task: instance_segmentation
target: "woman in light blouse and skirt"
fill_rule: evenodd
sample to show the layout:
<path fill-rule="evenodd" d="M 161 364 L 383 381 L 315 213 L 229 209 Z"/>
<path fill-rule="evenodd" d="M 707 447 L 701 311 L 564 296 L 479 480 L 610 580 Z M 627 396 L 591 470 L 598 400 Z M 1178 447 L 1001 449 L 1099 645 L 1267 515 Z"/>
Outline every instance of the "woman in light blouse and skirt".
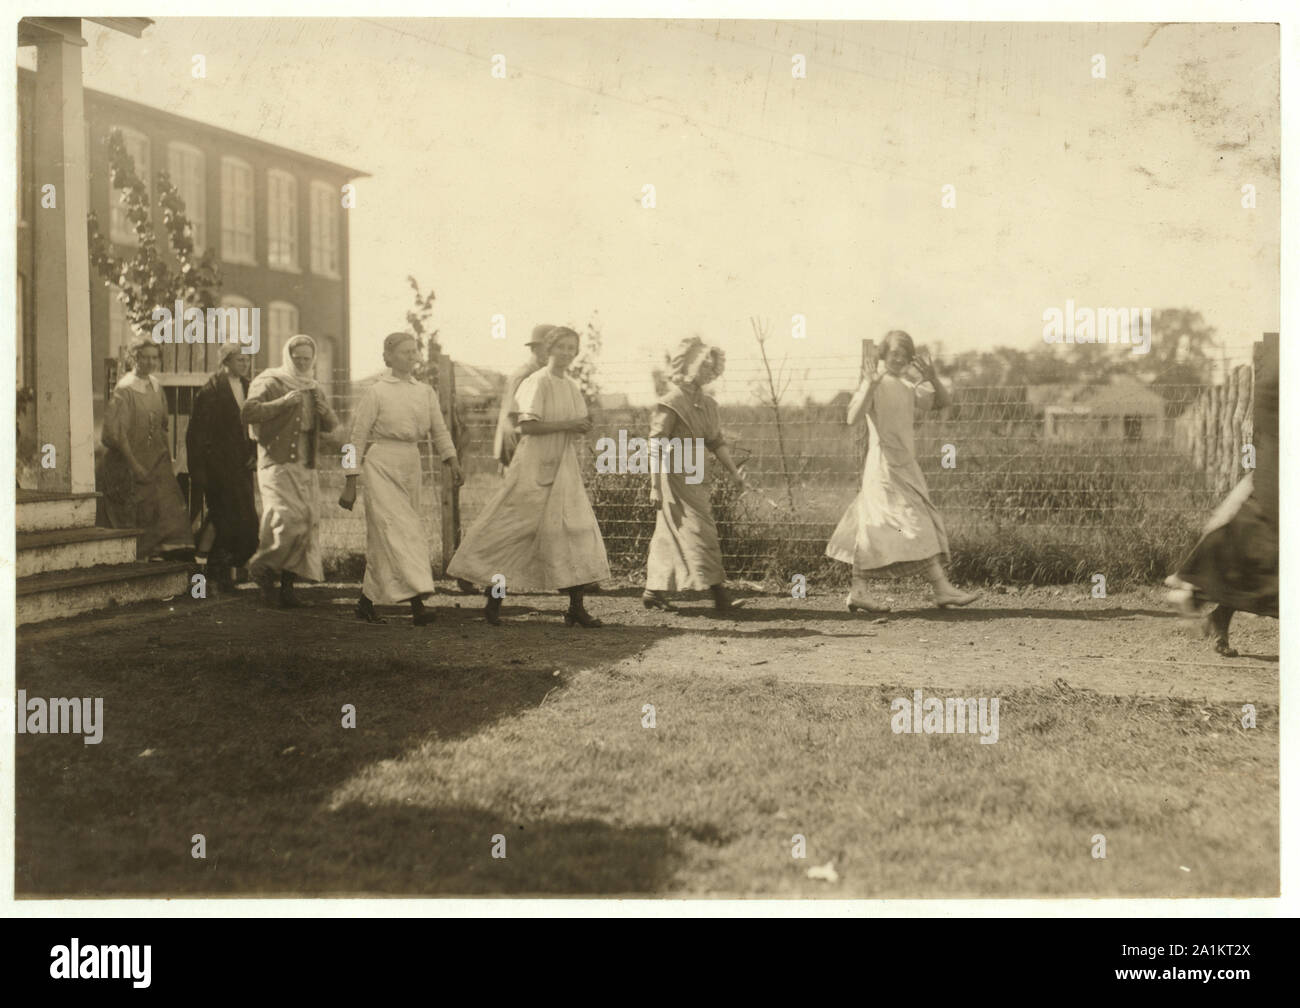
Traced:
<path fill-rule="evenodd" d="M 373 624 L 387 622 L 375 612 L 374 605 L 409 603 L 415 627 L 432 622 L 435 614 L 423 608 L 423 598 L 435 592 L 427 539 L 422 523 L 420 442 L 431 432 L 436 451 L 458 486 L 463 480 L 452 439 L 442 418 L 439 401 L 433 388 L 413 376 L 420 357 L 415 338 L 408 333 L 391 333 L 384 341 L 384 360 L 389 370 L 367 389 L 356 407 L 349 440 L 362 467 L 366 491 L 366 564 L 361 596 L 356 607 L 357 618 Z M 357 473 L 349 474 L 339 504 L 350 511 L 356 499 Z"/>
<path fill-rule="evenodd" d="M 309 605 L 292 590 L 296 579 L 320 582 L 324 577 L 319 531 L 319 494 L 318 461 L 321 433 L 334 430 L 338 421 L 314 377 L 316 342 L 303 333 L 289 339 L 283 348 L 281 367 L 264 369 L 251 383 L 240 413 L 243 422 L 249 424 L 258 443 L 258 478 L 262 507 L 258 550 L 250 560 L 249 571 L 267 603 L 290 609 Z M 279 578 L 278 597 L 274 587 Z"/>
<path fill-rule="evenodd" d="M 654 534 L 649 549 L 643 606 L 671 611 L 675 609 L 664 593 L 679 590 L 710 590 L 716 611 L 729 614 L 743 603 L 732 599 L 724 586 L 725 574 L 717 527 L 711 510 L 709 482 L 691 479 L 662 452 L 664 439 L 675 439 L 674 451 L 682 451 L 687 440 L 710 450 L 743 491 L 745 478 L 733 462 L 721 430 L 717 402 L 702 389 L 722 375 L 726 362 L 723 350 L 705 344 L 698 336 L 685 339 L 671 360 L 673 387 L 657 402 L 650 427 L 651 499 L 658 509 Z M 702 469 L 702 450 L 698 462 Z"/>
<path fill-rule="evenodd" d="M 548 365 L 523 381 L 516 394 L 521 441 L 501 485 L 465 538 L 448 567 L 448 575 L 488 586 L 485 618 L 497 625 L 504 591 L 565 591 L 571 602 L 564 616 L 565 624 L 592 628 L 602 624 L 584 608 L 584 591 L 588 585 L 610 576 L 602 535 L 582 480 L 576 448 L 577 440 L 592 428 L 580 387 L 565 373 L 580 349 L 578 333 L 559 326 L 541 337 Z"/>
<path fill-rule="evenodd" d="M 189 545 L 193 542 L 184 500 L 174 473 L 169 443 L 167 405 L 155 373 L 161 365 L 161 349 L 148 336 L 135 339 L 128 349 L 134 368 L 117 383 L 106 412 L 101 436 L 106 449 L 102 503 L 109 528 L 138 528 L 137 555 L 142 560 L 159 554 L 165 544 Z"/>

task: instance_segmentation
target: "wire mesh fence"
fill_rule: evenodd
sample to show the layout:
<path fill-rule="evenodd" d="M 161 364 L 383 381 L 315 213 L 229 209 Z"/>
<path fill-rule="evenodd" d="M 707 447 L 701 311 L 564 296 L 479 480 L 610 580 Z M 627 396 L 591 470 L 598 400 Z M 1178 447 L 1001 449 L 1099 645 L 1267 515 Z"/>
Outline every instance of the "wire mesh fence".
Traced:
<path fill-rule="evenodd" d="M 1251 442 L 1251 367 L 1241 365 L 1218 384 L 1157 386 L 1123 376 L 1104 383 L 1047 385 L 963 386 L 959 375 L 948 379 L 954 402 L 943 410 L 918 412 L 914 429 L 916 456 L 949 532 L 955 574 L 972 578 L 1064 582 L 1099 571 L 1120 582 L 1164 577 L 1191 544 L 1206 514 L 1245 472 L 1243 447 Z M 704 464 L 729 576 L 787 581 L 793 572 L 845 577 L 844 566 L 824 560 L 825 543 L 860 487 L 867 444 L 865 425 L 846 426 L 846 403 L 859 378 L 857 360 L 825 357 L 787 380 L 777 409 L 756 398 L 766 371 L 758 361 L 731 362 L 720 398 L 723 430 L 749 487 L 742 495 L 711 457 Z M 578 447 L 587 486 L 613 567 L 629 574 L 642 570 L 657 513 L 649 498 L 650 475 L 597 471 L 600 438 L 648 438 L 652 406 L 632 406 L 607 392 L 592 408 L 594 428 Z M 467 482 L 460 492 L 460 513 L 468 526 L 501 482 L 492 448 L 499 400 L 493 396 L 461 397 L 456 401 L 459 451 Z M 602 388 L 653 392 L 651 375 L 611 370 L 600 375 Z M 358 387 L 337 380 L 335 403 L 347 419 Z M 441 466 L 426 444 L 422 455 L 430 487 L 441 479 Z M 732 401 L 749 388 L 750 402 Z"/>

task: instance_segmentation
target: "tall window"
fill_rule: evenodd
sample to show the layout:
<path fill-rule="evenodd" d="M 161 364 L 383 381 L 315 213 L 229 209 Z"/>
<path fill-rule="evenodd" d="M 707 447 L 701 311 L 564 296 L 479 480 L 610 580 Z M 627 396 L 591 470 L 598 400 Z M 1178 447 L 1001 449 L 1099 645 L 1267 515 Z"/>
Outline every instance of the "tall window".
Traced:
<path fill-rule="evenodd" d="M 191 222 L 195 253 L 200 255 L 206 246 L 206 188 L 204 154 L 198 149 L 182 143 L 169 143 L 168 148 L 168 171 L 172 182 L 185 205 L 186 215 Z"/>
<path fill-rule="evenodd" d="M 340 228 L 339 215 L 341 206 L 338 192 L 326 183 L 315 181 L 311 185 L 311 269 L 313 273 L 334 277 L 339 277 L 339 236 Z"/>
<path fill-rule="evenodd" d="M 255 265 L 253 171 L 247 163 L 236 158 L 222 157 L 222 174 L 221 189 L 222 255 L 223 260 Z"/>
<path fill-rule="evenodd" d="M 285 269 L 296 269 L 298 264 L 298 223 L 296 179 L 290 173 L 271 169 L 268 173 L 268 266 Z"/>
<path fill-rule="evenodd" d="M 333 392 L 334 369 L 333 352 L 333 341 L 329 337 L 319 336 L 315 338 L 317 349 L 315 377 L 322 389 L 327 401 L 331 399 Z"/>
<path fill-rule="evenodd" d="M 150 192 L 151 170 L 150 145 L 148 137 L 130 128 L 114 127 L 121 130 L 126 150 L 133 160 L 136 173 L 145 186 L 146 193 Z M 111 241 L 124 244 L 136 244 L 138 239 L 128 218 L 126 208 L 120 200 L 121 191 L 113 187 L 111 164 L 108 169 L 109 198 L 111 211 Z"/>
<path fill-rule="evenodd" d="M 298 332 L 299 317 L 297 308 L 286 302 L 273 302 L 268 306 L 267 329 L 266 334 L 269 366 L 277 366 L 281 365 L 283 348 L 286 342 Z"/>

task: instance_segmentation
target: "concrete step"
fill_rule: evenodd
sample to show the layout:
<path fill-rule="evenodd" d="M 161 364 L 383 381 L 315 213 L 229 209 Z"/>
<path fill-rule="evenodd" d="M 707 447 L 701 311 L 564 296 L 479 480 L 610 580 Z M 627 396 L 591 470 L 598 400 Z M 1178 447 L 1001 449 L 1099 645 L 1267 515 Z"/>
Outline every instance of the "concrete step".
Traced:
<path fill-rule="evenodd" d="M 137 530 L 126 530 L 91 528 L 67 528 L 40 532 L 19 531 L 16 537 L 17 553 L 16 560 L 17 576 L 21 578 L 34 574 L 75 569 L 83 569 L 103 565 L 127 564 L 136 561 Z"/>
<path fill-rule="evenodd" d="M 19 489 L 16 493 L 15 527 L 21 532 L 33 532 L 77 528 L 90 528 L 95 526 L 97 493 L 68 494 L 50 493 Z"/>
<path fill-rule="evenodd" d="M 16 624 L 23 625 L 141 601 L 159 601 L 189 591 L 192 565 L 181 562 L 135 562 L 74 570 L 45 572 L 18 578 L 16 582 Z"/>

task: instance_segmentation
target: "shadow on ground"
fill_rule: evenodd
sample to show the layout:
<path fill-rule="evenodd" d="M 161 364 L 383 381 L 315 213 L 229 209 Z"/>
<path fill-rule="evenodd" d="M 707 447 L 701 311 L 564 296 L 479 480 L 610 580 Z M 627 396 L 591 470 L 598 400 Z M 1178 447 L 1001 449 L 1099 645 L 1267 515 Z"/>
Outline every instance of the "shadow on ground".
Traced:
<path fill-rule="evenodd" d="M 353 621 L 346 600 L 310 593 L 321 604 L 300 613 L 263 609 L 247 591 L 227 601 L 176 603 L 171 612 L 69 620 L 18 634 L 17 685 L 31 697 L 102 697 L 103 740 L 90 746 L 77 734 L 17 735 L 15 890 L 18 896 L 109 896 L 175 894 L 550 894 L 655 892 L 673 868 L 676 840 L 661 829 L 618 829 L 596 821 L 528 823 L 500 810 L 468 807 L 430 781 L 431 801 L 421 808 L 327 807 L 331 793 L 365 767 L 399 757 L 426 741 L 459 739 L 540 704 L 566 684 L 559 669 L 591 664 L 580 647 L 554 648 L 581 633 L 558 623 L 521 627 L 510 644 L 467 614 L 446 611 L 436 627 L 414 629 L 409 622 L 372 627 Z M 600 660 L 618 661 L 669 631 L 645 627 L 601 637 Z M 491 857 L 495 835 L 506 837 L 507 857 Z M 191 856 L 198 834 L 204 837 L 206 859 Z M 544 657 L 543 650 L 564 650 L 566 661 Z M 355 712 L 355 727 L 344 727 L 348 704 Z"/>

